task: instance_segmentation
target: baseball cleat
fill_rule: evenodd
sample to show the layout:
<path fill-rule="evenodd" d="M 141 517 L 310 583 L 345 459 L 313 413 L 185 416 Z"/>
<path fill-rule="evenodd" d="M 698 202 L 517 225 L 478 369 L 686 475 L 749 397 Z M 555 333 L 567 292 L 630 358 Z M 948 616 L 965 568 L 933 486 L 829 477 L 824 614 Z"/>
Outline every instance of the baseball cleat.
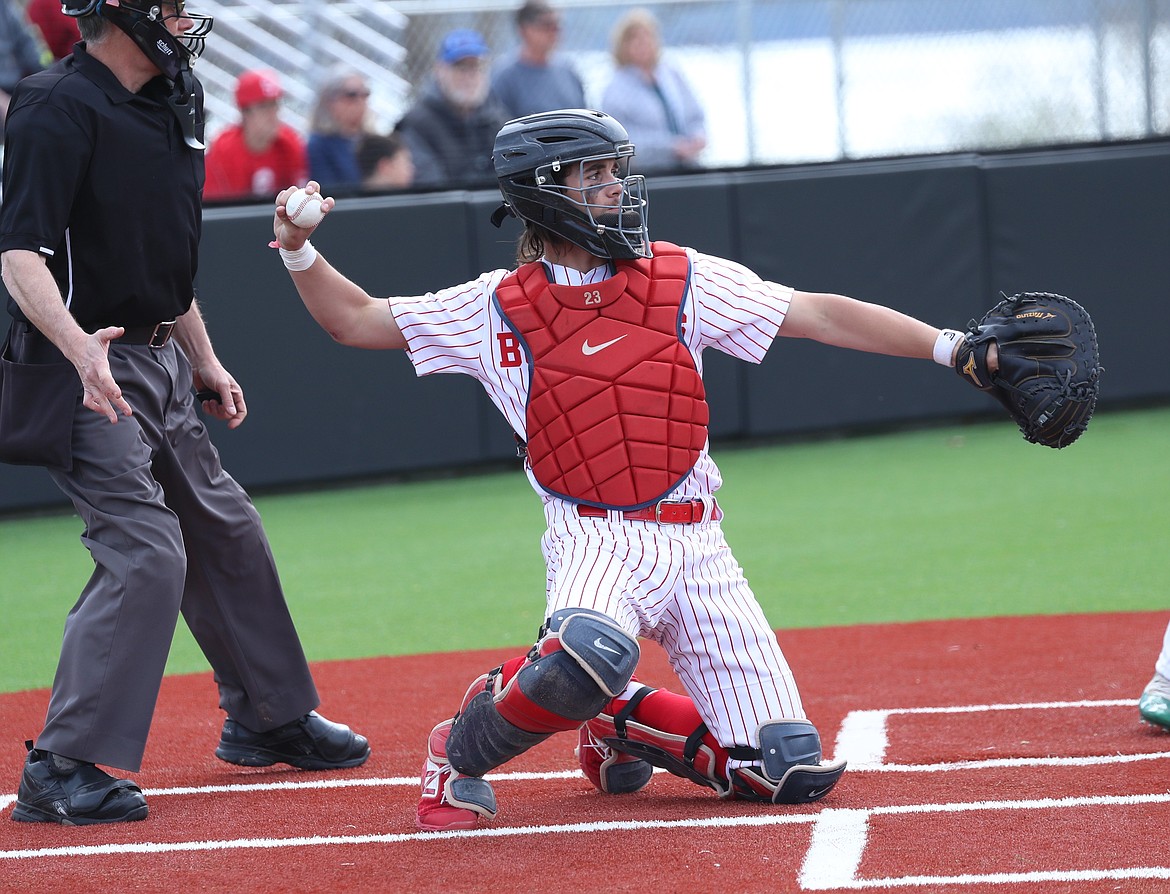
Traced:
<path fill-rule="evenodd" d="M 1144 690 L 1139 700 L 1139 711 L 1142 719 L 1151 724 L 1170 730 L 1170 680 L 1160 674 L 1156 673 Z"/>
<path fill-rule="evenodd" d="M 145 820 L 148 812 L 147 803 L 139 787 L 129 780 L 115 778 L 87 762 L 78 761 L 49 752 L 32 749 L 29 741 L 29 750 L 11 819 L 20 822 L 42 822 L 73 826 Z"/>
<path fill-rule="evenodd" d="M 494 818 L 497 808 L 494 792 L 484 778 L 460 775 L 447 760 L 446 745 L 453 721 L 448 720 L 439 724 L 432 730 L 428 742 L 428 756 L 424 761 L 421 777 L 421 794 L 416 814 L 416 826 L 423 831 L 474 830 L 480 817 Z"/>
<path fill-rule="evenodd" d="M 323 770 L 355 767 L 365 763 L 370 754 L 367 738 L 352 732 L 348 726 L 331 722 L 314 711 L 271 731 L 260 733 L 252 731 L 229 717 L 225 721 L 215 756 L 226 762 L 249 767 L 262 767 L 281 762 L 304 770 Z"/>

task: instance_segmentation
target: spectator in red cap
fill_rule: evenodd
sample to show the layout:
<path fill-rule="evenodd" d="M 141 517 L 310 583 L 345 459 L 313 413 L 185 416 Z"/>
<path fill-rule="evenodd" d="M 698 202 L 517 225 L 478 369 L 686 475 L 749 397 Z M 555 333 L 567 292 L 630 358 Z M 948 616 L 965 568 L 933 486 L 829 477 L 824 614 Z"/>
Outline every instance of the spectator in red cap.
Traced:
<path fill-rule="evenodd" d="M 307 176 L 307 159 L 304 140 L 292 127 L 280 120 L 279 104 L 283 91 L 276 73 L 265 70 L 253 70 L 242 73 L 237 82 L 235 94 L 241 117 L 240 122 L 224 130 L 213 142 L 206 155 L 205 199 L 243 198 L 253 196 L 270 197 L 289 184 L 306 182 Z"/>

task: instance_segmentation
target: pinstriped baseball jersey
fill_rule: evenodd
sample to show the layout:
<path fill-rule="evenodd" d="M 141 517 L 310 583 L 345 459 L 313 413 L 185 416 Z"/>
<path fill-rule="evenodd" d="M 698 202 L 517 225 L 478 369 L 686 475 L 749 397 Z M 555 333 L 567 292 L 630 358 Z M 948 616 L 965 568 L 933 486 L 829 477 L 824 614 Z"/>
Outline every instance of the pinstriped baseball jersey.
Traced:
<path fill-rule="evenodd" d="M 723 480 L 705 445 L 694 468 L 668 499 L 702 499 L 710 508 L 705 521 L 687 526 L 625 520 L 618 511 L 599 518 L 579 518 L 574 504 L 546 493 L 529 473 L 529 481 L 543 500 L 548 528 L 541 542 L 547 569 L 547 612 L 574 605 L 604 611 L 631 633 L 660 643 L 707 725 L 722 745 L 753 744 L 758 724 L 773 718 L 805 716 L 793 677 L 771 629 L 723 537 L 714 497 Z M 476 378 L 515 431 L 524 437 L 529 368 L 518 341 L 492 304 L 492 293 L 507 271 L 495 270 L 463 284 L 419 297 L 391 299 L 390 303 L 417 374 L 462 373 Z M 791 298 L 791 288 L 764 281 L 742 265 L 687 249 L 691 265 L 690 287 L 683 301 L 683 339 L 701 375 L 703 350 L 712 347 L 738 359 L 761 362 L 781 326 Z M 554 282 L 577 286 L 598 282 L 611 275 L 607 265 L 584 273 L 548 263 Z"/>

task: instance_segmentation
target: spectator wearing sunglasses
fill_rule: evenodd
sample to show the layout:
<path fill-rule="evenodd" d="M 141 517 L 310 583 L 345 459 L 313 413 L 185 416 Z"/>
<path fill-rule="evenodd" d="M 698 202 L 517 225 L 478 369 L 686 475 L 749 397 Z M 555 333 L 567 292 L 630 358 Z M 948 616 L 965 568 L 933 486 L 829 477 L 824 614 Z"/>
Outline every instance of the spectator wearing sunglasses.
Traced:
<path fill-rule="evenodd" d="M 372 131 L 369 124 L 369 103 L 370 89 L 364 75 L 352 69 L 340 68 L 332 71 L 321 84 L 311 116 L 307 146 L 309 170 L 309 176 L 320 183 L 322 188 L 342 191 L 360 186 L 362 178 L 356 154 L 358 143 Z"/>

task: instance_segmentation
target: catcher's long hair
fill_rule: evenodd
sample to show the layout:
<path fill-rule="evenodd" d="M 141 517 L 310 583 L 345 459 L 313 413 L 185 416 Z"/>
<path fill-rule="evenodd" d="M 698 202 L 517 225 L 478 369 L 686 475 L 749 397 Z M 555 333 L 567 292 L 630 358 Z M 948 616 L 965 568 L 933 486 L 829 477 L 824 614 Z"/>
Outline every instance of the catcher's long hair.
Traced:
<path fill-rule="evenodd" d="M 559 248 L 571 248 L 572 243 L 547 229 L 529 221 L 525 221 L 525 226 L 517 241 L 516 256 L 517 266 L 542 259 L 546 252 L 546 247 Z"/>

